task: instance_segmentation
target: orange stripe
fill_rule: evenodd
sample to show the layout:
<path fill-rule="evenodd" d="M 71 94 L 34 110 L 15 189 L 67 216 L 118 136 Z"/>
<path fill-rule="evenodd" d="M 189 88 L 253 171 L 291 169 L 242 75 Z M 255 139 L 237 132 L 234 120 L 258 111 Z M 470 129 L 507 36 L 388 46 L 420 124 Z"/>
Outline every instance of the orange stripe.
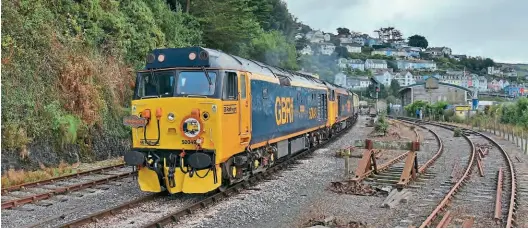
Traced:
<path fill-rule="evenodd" d="M 275 143 L 283 140 L 287 139 L 304 134 L 322 128 L 327 127 L 324 125 L 317 127 L 298 132 L 284 136 L 265 141 L 258 143 L 252 144 L 250 147 L 254 149 L 257 148 L 264 146 L 269 142 L 269 144 Z"/>

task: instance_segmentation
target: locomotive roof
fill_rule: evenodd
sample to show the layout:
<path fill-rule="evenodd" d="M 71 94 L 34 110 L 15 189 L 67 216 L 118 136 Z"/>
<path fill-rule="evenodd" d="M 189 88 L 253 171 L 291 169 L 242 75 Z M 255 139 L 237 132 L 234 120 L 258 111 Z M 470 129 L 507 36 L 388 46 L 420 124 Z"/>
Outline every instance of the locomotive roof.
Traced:
<path fill-rule="evenodd" d="M 261 75 L 257 78 L 265 77 L 269 81 L 280 83 L 280 79 L 287 79 L 292 86 L 308 86 L 318 88 L 328 88 L 327 84 L 323 81 L 312 76 L 275 67 L 256 61 L 228 54 L 218 50 L 199 47 L 189 47 L 187 48 L 177 48 L 155 49 L 147 58 L 147 62 L 145 70 L 168 68 L 186 67 L 193 68 L 199 67 L 225 69 L 241 70 Z M 161 62 L 158 60 L 160 55 L 164 56 Z"/>

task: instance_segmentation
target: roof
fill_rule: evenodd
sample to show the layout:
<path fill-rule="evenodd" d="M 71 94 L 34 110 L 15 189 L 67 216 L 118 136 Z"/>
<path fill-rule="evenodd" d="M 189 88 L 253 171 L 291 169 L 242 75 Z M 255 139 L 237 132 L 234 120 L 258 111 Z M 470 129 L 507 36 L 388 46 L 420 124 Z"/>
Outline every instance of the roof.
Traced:
<path fill-rule="evenodd" d="M 355 64 L 365 64 L 363 63 L 365 62 L 360 59 L 352 59 L 348 60 L 348 63 Z"/>
<path fill-rule="evenodd" d="M 303 85 L 309 85 L 317 87 L 326 87 L 323 81 L 316 78 L 310 75 L 291 71 L 276 67 L 271 66 L 257 61 L 251 60 L 228 54 L 218 50 L 199 47 L 188 47 L 184 48 L 173 48 L 157 49 L 153 50 L 149 56 L 147 63 L 144 70 L 155 70 L 165 68 L 189 67 L 196 68 L 202 67 L 207 68 L 229 69 L 233 69 L 250 72 L 258 74 L 267 79 L 272 81 L 279 82 L 279 79 L 288 79 L 292 84 Z M 157 61 L 159 54 L 164 54 L 165 58 L 162 62 Z M 195 53 L 195 59 L 190 60 L 191 53 Z"/>
<path fill-rule="evenodd" d="M 439 85 L 450 86 L 448 87 L 453 87 L 464 90 L 472 94 L 472 90 L 469 89 L 461 86 L 456 85 L 443 82 L 438 82 Z M 423 82 L 414 84 L 401 88 L 398 92 L 399 93 L 403 92 L 403 91 L 412 88 L 410 87 L 415 87 L 423 85 L 425 85 L 425 82 Z"/>
<path fill-rule="evenodd" d="M 370 62 L 376 64 L 387 64 L 387 61 L 386 60 L 376 59 L 367 59 L 366 62 Z"/>

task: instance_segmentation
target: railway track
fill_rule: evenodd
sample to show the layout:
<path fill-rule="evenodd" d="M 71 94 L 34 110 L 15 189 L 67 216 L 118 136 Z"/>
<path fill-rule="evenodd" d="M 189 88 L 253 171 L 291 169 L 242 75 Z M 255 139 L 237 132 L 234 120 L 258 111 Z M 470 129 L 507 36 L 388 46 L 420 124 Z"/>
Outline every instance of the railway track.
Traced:
<path fill-rule="evenodd" d="M 402 172 L 405 166 L 405 158 L 409 152 L 407 152 L 392 159 L 380 166 L 381 170 L 377 173 L 359 180 L 359 181 L 364 180 L 365 183 L 371 186 L 396 185 L 400 180 Z M 422 126 L 417 125 L 413 123 L 407 123 L 413 125 L 414 125 L 425 130 L 433 135 L 433 139 L 429 139 L 419 135 L 414 128 L 416 135 L 416 140 L 422 139 L 435 141 L 438 147 L 436 151 L 433 150 L 429 151 L 421 151 L 417 157 L 418 165 L 422 165 L 418 169 L 417 178 L 414 182 L 420 183 L 420 179 L 430 179 L 435 175 L 427 172 L 428 168 L 433 165 L 435 161 L 439 158 L 443 151 L 443 143 L 438 135 L 432 130 Z M 416 185 L 411 185 L 411 187 L 416 187 Z"/>
<path fill-rule="evenodd" d="M 432 211 L 423 222 L 420 227 L 428 227 L 436 224 L 436 227 L 446 227 L 452 222 L 462 222 L 462 227 L 470 227 L 474 225 L 477 227 L 494 227 L 498 225 L 509 228 L 515 226 L 516 184 L 516 176 L 513 164 L 508 154 L 495 140 L 484 134 L 466 129 L 462 129 L 464 133 L 463 136 L 471 146 L 470 155 L 460 157 L 467 162 L 467 166 L 461 176 L 457 178 L 456 182 L 443 197 Z M 453 131 L 456 127 L 451 125 L 419 121 L 419 123 L 431 125 Z M 496 147 L 492 149 L 481 146 L 490 143 Z M 418 122 L 415 119 L 399 118 L 412 122 Z"/>
<path fill-rule="evenodd" d="M 36 182 L 22 184 L 2 189 L 2 198 L 1 209 L 9 209 L 21 206 L 30 203 L 36 203 L 40 201 L 48 199 L 56 195 L 88 188 L 107 183 L 111 181 L 117 180 L 132 176 L 137 172 L 133 171 L 124 171 L 126 170 L 130 170 L 130 168 L 126 168 L 124 164 L 119 164 L 73 174 L 54 178 Z"/>
<path fill-rule="evenodd" d="M 250 177 L 246 180 L 229 187 L 223 191 L 218 191 L 215 193 L 199 199 L 174 211 L 160 217 L 141 226 L 141 228 L 148 228 L 163 227 L 174 222 L 178 222 L 181 217 L 192 214 L 198 210 L 212 206 L 239 193 L 244 189 L 248 189 L 262 181 L 270 179 L 277 172 L 284 169 L 291 165 L 296 163 L 297 160 L 308 156 L 314 151 L 332 143 L 355 126 L 357 122 L 357 120 L 352 126 L 336 135 L 329 140 L 321 144 L 291 157 L 284 161 L 280 162 L 263 172 Z M 106 217 L 116 217 L 123 212 L 128 211 L 143 204 L 156 200 L 163 197 L 163 194 L 159 193 L 140 198 L 118 206 L 101 211 L 73 221 L 62 224 L 58 227 L 65 228 L 77 228 L 93 222 L 97 222 Z M 42 223 L 35 226 L 37 227 L 43 225 Z"/>

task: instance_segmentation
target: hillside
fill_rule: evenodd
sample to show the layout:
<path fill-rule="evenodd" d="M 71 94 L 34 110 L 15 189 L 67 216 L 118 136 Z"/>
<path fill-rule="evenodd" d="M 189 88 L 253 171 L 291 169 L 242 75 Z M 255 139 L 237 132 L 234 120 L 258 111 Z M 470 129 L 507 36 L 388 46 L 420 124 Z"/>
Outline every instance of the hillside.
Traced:
<path fill-rule="evenodd" d="M 297 69 L 295 47 L 292 36 L 298 25 L 281 0 L 193 0 L 189 6 L 181 7 L 189 1 L 157 0 L 89 0 L 85 1 L 41 0 L 29 1 L 7 0 L 2 3 L 2 131 L 2 171 L 11 168 L 37 168 L 40 162 L 47 166 L 57 164 L 62 160 L 69 162 L 101 160 L 121 154 L 129 147 L 130 131 L 122 125 L 122 117 L 129 112 L 128 108 L 132 94 L 130 85 L 134 83 L 134 71 L 144 66 L 144 58 L 149 50 L 156 48 L 200 45 L 292 69 Z"/>

